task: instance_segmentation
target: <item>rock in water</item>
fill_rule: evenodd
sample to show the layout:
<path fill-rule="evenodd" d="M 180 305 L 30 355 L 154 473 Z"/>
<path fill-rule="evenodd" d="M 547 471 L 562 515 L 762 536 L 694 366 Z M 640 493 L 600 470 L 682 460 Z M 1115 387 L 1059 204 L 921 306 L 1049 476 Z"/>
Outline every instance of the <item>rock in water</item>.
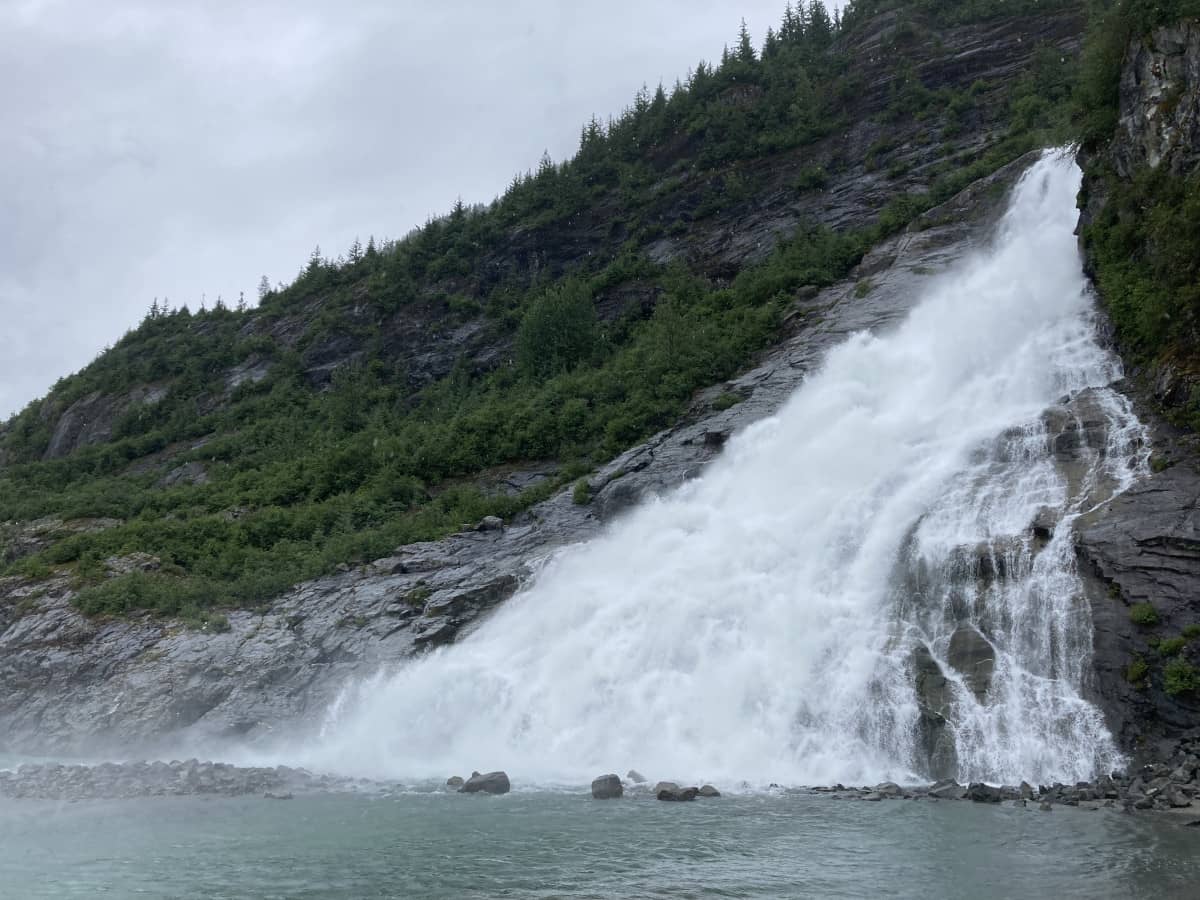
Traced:
<path fill-rule="evenodd" d="M 713 786 L 709 784 L 705 784 L 699 788 L 699 796 L 707 798 L 717 798 L 721 796 L 720 792 Z"/>
<path fill-rule="evenodd" d="M 497 795 L 508 793 L 510 789 L 510 782 L 506 773 L 501 771 L 484 774 L 474 773 L 458 790 L 462 793 L 485 793 Z"/>
<path fill-rule="evenodd" d="M 903 791 L 896 783 L 890 782 L 885 782 L 875 786 L 873 791 L 883 797 L 894 798 L 902 796 Z"/>
<path fill-rule="evenodd" d="M 940 799 L 960 800 L 966 796 L 966 789 L 955 781 L 951 780 L 943 780 L 935 783 L 928 791 L 929 796 Z"/>
<path fill-rule="evenodd" d="M 992 787 L 982 783 L 972 783 L 967 789 L 965 798 L 975 802 L 996 803 L 1001 802 L 1004 798 L 1002 791 L 998 788 Z"/>
<path fill-rule="evenodd" d="M 591 784 L 592 798 L 601 800 L 621 798 L 624 790 L 620 777 L 615 774 L 607 774 L 594 779 Z"/>
<path fill-rule="evenodd" d="M 446 786 L 452 788 L 461 788 L 464 784 L 464 779 L 459 776 L 452 776 L 446 780 Z"/>
<path fill-rule="evenodd" d="M 655 785 L 653 790 L 656 795 L 664 791 L 675 792 L 679 792 L 679 785 L 673 782 L 660 781 Z"/>
<path fill-rule="evenodd" d="M 635 784 L 644 784 L 647 780 L 645 776 L 644 776 L 636 770 L 630 769 L 626 776 L 628 780 Z"/>
<path fill-rule="evenodd" d="M 662 789 L 657 792 L 657 799 L 661 801 L 679 802 L 694 801 L 699 794 L 699 789 L 695 787 L 690 787 L 682 789 L 676 787 L 673 789 Z"/>

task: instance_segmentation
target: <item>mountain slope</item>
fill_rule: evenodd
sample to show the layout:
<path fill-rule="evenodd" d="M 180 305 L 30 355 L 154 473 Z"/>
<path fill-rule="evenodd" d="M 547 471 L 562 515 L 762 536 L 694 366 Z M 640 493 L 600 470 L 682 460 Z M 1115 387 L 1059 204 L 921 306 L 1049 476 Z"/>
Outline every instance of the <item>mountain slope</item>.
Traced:
<path fill-rule="evenodd" d="M 578 155 L 562 165 L 545 161 L 488 208 L 458 208 L 397 244 L 357 246 L 337 262 L 315 256 L 291 285 L 267 292 L 256 310 L 154 310 L 133 333 L 4 426 L 0 497 L 8 573 L 28 578 L 68 575 L 79 607 L 93 613 L 150 609 L 205 621 L 213 609 L 259 604 L 302 579 L 385 555 L 402 543 L 436 537 L 490 514 L 509 517 L 678 417 L 696 391 L 748 366 L 760 349 L 802 326 L 792 304 L 846 273 L 869 246 L 978 177 L 1063 131 L 1065 103 L 1082 26 L 1078 3 L 860 3 L 853 4 L 840 25 L 791 11 L 760 53 L 743 40 L 716 66 L 703 66 L 672 92 L 644 92 L 617 121 L 585 126 Z M 134 572 L 107 561 L 147 553 Z"/>

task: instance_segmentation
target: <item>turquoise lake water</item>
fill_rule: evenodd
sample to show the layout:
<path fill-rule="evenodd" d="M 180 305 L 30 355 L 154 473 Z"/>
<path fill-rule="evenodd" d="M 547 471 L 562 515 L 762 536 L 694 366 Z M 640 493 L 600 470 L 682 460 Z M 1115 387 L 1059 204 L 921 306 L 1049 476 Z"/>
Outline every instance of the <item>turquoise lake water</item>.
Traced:
<path fill-rule="evenodd" d="M 1200 896 L 1200 829 L 1186 829 L 1162 817 L 1057 808 L 1053 812 L 959 803 L 837 801 L 807 794 L 746 795 L 688 804 L 667 804 L 645 797 L 599 803 L 583 793 L 516 792 L 500 797 L 421 792 L 383 797 L 343 794 L 275 801 L 258 798 L 173 798 L 83 802 L 0 801 L 0 897 L 303 898 L 801 897 L 998 898 L 1058 897 L 1193 898 Z"/>

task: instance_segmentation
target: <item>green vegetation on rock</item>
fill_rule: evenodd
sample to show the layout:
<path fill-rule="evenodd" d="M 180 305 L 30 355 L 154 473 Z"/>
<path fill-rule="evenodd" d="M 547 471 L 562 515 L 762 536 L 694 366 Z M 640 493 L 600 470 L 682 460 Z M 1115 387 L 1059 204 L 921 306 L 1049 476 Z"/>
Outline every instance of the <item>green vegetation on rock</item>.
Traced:
<path fill-rule="evenodd" d="M 1129 612 L 1130 620 L 1135 624 L 1142 627 L 1150 627 L 1156 625 L 1159 620 L 1158 614 L 1155 608 L 1152 604 L 1143 602 L 1132 605 Z"/>
<path fill-rule="evenodd" d="M 1200 687 L 1200 673 L 1188 662 L 1180 657 L 1168 662 L 1164 668 L 1164 689 L 1167 694 L 1172 696 L 1195 693 Z"/>

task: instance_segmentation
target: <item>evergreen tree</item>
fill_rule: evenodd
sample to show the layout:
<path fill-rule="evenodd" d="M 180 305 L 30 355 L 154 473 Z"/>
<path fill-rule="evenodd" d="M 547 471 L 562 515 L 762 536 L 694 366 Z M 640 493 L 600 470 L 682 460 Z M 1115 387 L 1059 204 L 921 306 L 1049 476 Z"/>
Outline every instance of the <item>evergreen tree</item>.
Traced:
<path fill-rule="evenodd" d="M 808 23 L 806 35 L 811 46 L 817 49 L 823 49 L 829 46 L 832 40 L 834 31 L 833 22 L 822 0 L 811 0 L 808 10 Z"/>
<path fill-rule="evenodd" d="M 258 284 L 258 297 L 260 304 L 271 291 L 270 282 L 266 274 L 262 275 Z"/>
<path fill-rule="evenodd" d="M 745 19 L 742 18 L 739 32 L 737 56 L 740 61 L 747 64 L 753 64 L 756 60 L 756 55 Z"/>
<path fill-rule="evenodd" d="M 365 258 L 372 261 L 378 255 L 378 251 L 376 245 L 373 235 L 370 235 L 365 252 Z"/>
<path fill-rule="evenodd" d="M 762 58 L 765 60 L 773 58 L 778 53 L 778 38 L 773 28 L 768 26 L 762 52 Z"/>
<path fill-rule="evenodd" d="M 359 262 L 363 256 L 363 250 L 359 238 L 356 236 L 349 250 L 349 261 L 353 264 Z"/>
<path fill-rule="evenodd" d="M 653 114 L 659 114 L 665 110 L 668 101 L 666 93 L 661 82 L 658 85 L 653 98 L 651 102 L 650 109 Z"/>
<path fill-rule="evenodd" d="M 792 42 L 796 40 L 798 24 L 795 12 L 793 8 L 792 3 L 788 0 L 786 5 L 782 22 L 779 34 L 780 39 L 784 42 Z M 801 4 L 804 0 L 800 0 Z"/>

